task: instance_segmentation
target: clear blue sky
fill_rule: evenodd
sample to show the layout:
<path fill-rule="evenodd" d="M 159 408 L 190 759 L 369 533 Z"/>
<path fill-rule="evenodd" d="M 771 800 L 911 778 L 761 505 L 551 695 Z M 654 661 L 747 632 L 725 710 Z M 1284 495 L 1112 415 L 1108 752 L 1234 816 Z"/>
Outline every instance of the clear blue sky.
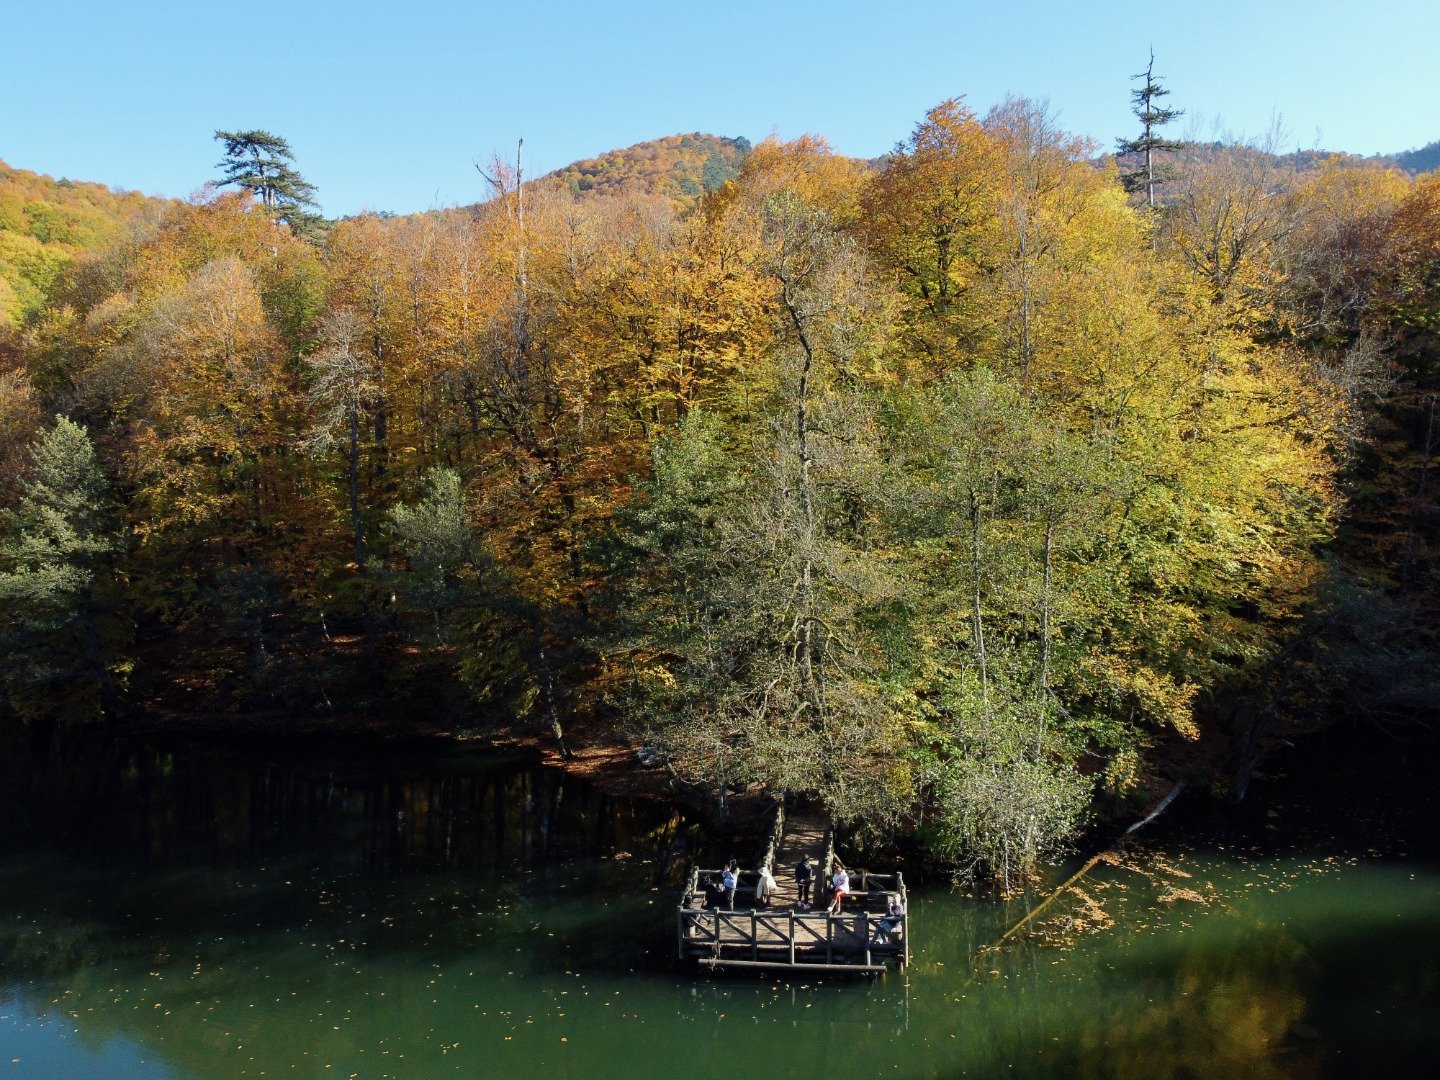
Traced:
<path fill-rule="evenodd" d="M 1127 77 L 1141 68 L 1152 43 L 1175 105 L 1244 133 L 1258 133 L 1278 111 L 1298 145 L 1368 153 L 1409 149 L 1440 138 L 1440 0 L 1175 0 L 1171 2 L 1005 0 L 910 3 L 855 0 L 712 4 L 555 0 L 229 4 L 159 0 L 8 0 L 0 10 L 0 157 L 18 167 L 183 197 L 213 175 L 220 148 L 209 138 L 215 128 L 265 128 L 288 138 L 331 215 L 371 208 L 402 212 L 476 200 L 483 190 L 471 162 L 524 136 L 532 174 L 647 138 L 694 130 L 752 138 L 820 132 L 842 153 L 874 157 L 905 136 L 927 107 L 961 94 L 980 112 L 1008 92 L 1049 99 L 1065 127 L 1105 143 L 1130 130 Z"/>

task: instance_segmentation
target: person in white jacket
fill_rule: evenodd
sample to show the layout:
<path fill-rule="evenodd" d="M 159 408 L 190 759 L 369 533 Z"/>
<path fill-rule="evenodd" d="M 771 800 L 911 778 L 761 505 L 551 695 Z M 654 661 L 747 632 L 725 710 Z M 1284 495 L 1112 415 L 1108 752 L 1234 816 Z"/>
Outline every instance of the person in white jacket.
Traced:
<path fill-rule="evenodd" d="M 838 915 L 842 913 L 843 900 L 849 894 L 849 876 L 841 863 L 837 859 L 834 864 L 834 869 L 831 879 L 831 902 L 828 910 L 830 914 Z"/>
<path fill-rule="evenodd" d="M 755 892 L 756 906 L 760 908 L 768 907 L 771 899 L 777 889 L 777 884 L 768 865 L 761 865 L 758 870 L 759 875 Z"/>

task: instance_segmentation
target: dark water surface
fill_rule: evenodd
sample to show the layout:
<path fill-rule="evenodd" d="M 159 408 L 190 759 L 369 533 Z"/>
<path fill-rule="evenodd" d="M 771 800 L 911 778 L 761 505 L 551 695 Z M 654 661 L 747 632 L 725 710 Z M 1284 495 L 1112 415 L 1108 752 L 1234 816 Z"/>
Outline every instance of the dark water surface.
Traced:
<path fill-rule="evenodd" d="M 1337 733 L 1276 762 L 1238 813 L 1181 807 L 1129 865 L 1105 866 L 1048 917 L 1043 938 L 996 954 L 979 952 L 1030 903 L 969 899 L 940 888 L 912 890 L 914 966 L 874 984 L 689 976 L 673 962 L 674 888 L 698 832 L 683 816 L 653 802 L 616 800 L 545 768 L 417 748 L 358 754 L 315 743 L 254 748 L 94 743 L 36 756 L 11 750 L 0 780 L 0 1076 L 47 1077 L 756 1077 L 983 1076 L 1002 1075 L 1265 1076 L 1440 1075 L 1440 871 L 1435 794 L 1440 759 L 1433 747 Z"/>

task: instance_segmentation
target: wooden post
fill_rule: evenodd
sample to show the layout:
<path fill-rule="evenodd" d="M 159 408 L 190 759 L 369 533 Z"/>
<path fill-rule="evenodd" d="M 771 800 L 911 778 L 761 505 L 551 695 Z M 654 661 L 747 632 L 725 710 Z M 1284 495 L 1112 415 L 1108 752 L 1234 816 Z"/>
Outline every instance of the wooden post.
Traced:
<path fill-rule="evenodd" d="M 785 811 L 783 799 L 777 802 L 771 837 L 765 853 L 762 866 L 773 871 L 775 858 L 782 844 L 785 821 Z"/>
<path fill-rule="evenodd" d="M 864 943 L 864 962 L 868 967 L 871 963 L 871 954 L 868 913 L 861 911 L 861 930 Z"/>
<path fill-rule="evenodd" d="M 896 887 L 900 896 L 903 912 L 900 925 L 902 931 L 903 957 L 902 965 L 908 969 L 910 958 L 909 929 L 909 919 L 908 894 L 903 879 L 903 873 L 896 871 Z"/>
<path fill-rule="evenodd" d="M 685 914 L 683 909 L 677 911 L 678 957 L 682 961 L 685 957 Z"/>
<path fill-rule="evenodd" d="M 758 961 L 758 940 L 757 917 L 756 912 L 752 909 L 750 913 L 750 933 L 752 950 L 752 960 Z"/>
<path fill-rule="evenodd" d="M 827 912 L 826 957 L 826 965 L 833 964 L 833 936 L 834 916 Z"/>
<path fill-rule="evenodd" d="M 795 965 L 796 959 L 795 936 L 795 916 L 793 910 L 788 913 L 789 949 L 789 961 L 791 965 Z"/>

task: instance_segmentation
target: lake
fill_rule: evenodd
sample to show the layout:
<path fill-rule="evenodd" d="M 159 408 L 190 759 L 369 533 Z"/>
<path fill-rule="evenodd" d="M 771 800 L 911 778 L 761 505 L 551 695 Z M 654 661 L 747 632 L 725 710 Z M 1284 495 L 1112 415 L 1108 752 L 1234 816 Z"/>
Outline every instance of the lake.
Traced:
<path fill-rule="evenodd" d="M 538 764 L 406 743 L 359 752 L 317 739 L 257 744 L 87 739 L 45 749 L 10 747 L 0 787 L 0 1077 L 726 1077 L 1083 1075 L 1149 1077 L 1434 1075 L 1440 1072 L 1440 887 L 1433 741 L 1335 731 L 1274 759 L 1240 809 L 1184 799 L 1126 859 L 1101 867 L 1043 917 L 1039 934 L 1000 952 L 985 950 L 1035 899 L 968 897 L 937 884 L 912 889 L 913 966 L 875 982 L 691 975 L 674 961 L 674 900 L 686 860 L 705 841 L 696 821 L 654 801 L 616 798 Z"/>

